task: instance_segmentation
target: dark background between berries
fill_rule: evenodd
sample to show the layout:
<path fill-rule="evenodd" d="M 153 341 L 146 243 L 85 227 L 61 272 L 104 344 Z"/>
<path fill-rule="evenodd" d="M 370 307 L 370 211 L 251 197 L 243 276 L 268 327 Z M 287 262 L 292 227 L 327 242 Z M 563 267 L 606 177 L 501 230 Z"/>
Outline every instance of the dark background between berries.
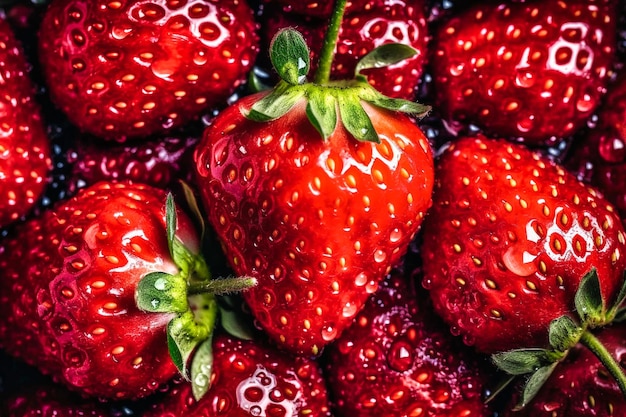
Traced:
<path fill-rule="evenodd" d="M 23 46 L 32 66 L 31 76 L 38 87 L 37 97 L 43 109 L 44 117 L 52 144 L 54 168 L 51 181 L 44 196 L 35 211 L 46 209 L 69 195 L 68 180 L 72 168 L 66 157 L 79 133 L 49 101 L 36 58 L 36 35 L 40 19 L 49 0 L 0 0 L 0 9 L 6 14 Z M 46 378 L 42 376 L 34 369 L 0 352 L 0 397 L 46 382 Z M 449 15 L 480 1 L 476 0 L 432 0 L 428 2 L 429 12 L 429 25 L 432 30 Z M 435 147 L 454 137 L 454 133 L 447 130 L 437 115 L 437 108 L 430 115 L 419 123 Z M 118 403 L 107 406 L 111 417 L 129 417 L 140 416 L 151 398 L 143 401 L 128 403 Z M 626 64 L 626 0 L 620 0 L 620 27 L 618 43 L 618 65 L 622 66 Z M 219 251 L 207 253 L 214 275 L 223 275 L 229 272 Z M 426 67 L 417 95 L 418 101 L 428 104 L 430 95 L 430 69 Z M 185 133 L 198 136 L 214 114 L 209 113 L 198 121 L 185 127 Z M 417 266 L 416 245 L 412 245 L 406 260 L 405 271 L 411 271 Z M 558 160 L 566 153 L 568 145 L 576 138 L 568 138 L 560 148 L 546 150 L 552 157 Z M 261 52 L 256 69 L 262 79 L 268 68 L 267 57 Z M 262 16 L 263 11 L 259 0 L 248 0 L 249 4 L 257 10 L 258 16 Z M 229 101 L 234 101 L 239 96 L 246 94 L 245 85 Z M 0 230 L 0 236 L 5 236 L 8 230 Z M 594 116 L 589 121 L 590 127 L 594 122 Z"/>

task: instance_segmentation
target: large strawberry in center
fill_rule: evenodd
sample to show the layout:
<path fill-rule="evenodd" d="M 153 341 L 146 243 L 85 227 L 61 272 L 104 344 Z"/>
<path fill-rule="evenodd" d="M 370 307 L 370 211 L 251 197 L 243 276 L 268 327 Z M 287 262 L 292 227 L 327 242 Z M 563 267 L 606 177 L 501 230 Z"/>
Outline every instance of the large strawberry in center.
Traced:
<path fill-rule="evenodd" d="M 410 102 L 383 97 L 359 75 L 354 81 L 332 82 L 318 76 L 315 83 L 304 82 L 308 65 L 298 66 L 296 62 L 307 63 L 308 51 L 298 33 L 287 29 L 275 38 L 271 54 L 274 65 L 283 79 L 274 90 L 247 97 L 223 112 L 206 131 L 196 153 L 198 180 L 208 217 L 224 245 L 228 259 L 236 273 L 256 277 L 260 283 L 245 296 L 256 318 L 274 339 L 289 350 L 301 354 L 317 354 L 324 345 L 336 338 L 351 321 L 391 266 L 399 260 L 417 230 L 431 201 L 433 182 L 433 157 L 427 138 L 408 116 L 397 111 L 424 112 L 424 107 Z M 380 59 L 366 59 L 362 67 Z"/>

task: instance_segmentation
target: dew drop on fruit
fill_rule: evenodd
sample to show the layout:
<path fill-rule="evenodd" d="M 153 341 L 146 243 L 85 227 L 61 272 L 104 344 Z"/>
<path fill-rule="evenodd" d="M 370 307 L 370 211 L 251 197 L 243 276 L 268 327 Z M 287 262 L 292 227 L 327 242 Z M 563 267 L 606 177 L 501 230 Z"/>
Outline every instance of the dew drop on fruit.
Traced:
<path fill-rule="evenodd" d="M 332 325 L 327 325 L 322 328 L 321 333 L 322 337 L 325 341 L 329 342 L 335 339 L 337 335 L 337 330 L 335 326 L 331 324 Z"/>
<path fill-rule="evenodd" d="M 395 243 L 401 240 L 403 236 L 402 232 L 398 229 L 396 228 L 391 231 L 389 239 L 391 243 Z"/>
<path fill-rule="evenodd" d="M 342 313 L 343 317 L 349 318 L 354 316 L 357 312 L 357 309 L 356 304 L 348 302 L 344 306 L 342 310 Z"/>
<path fill-rule="evenodd" d="M 406 371 L 411 368 L 414 359 L 412 349 L 410 344 L 403 340 L 399 340 L 392 343 L 387 356 L 387 361 L 389 365 L 392 369 L 397 371 L 402 372 Z"/>
<path fill-rule="evenodd" d="M 537 270 L 535 260 L 536 256 L 522 249 L 517 245 L 513 245 L 505 251 L 502 257 L 502 261 L 509 271 L 517 275 L 525 277 L 534 274 Z"/>
<path fill-rule="evenodd" d="M 368 281 L 368 278 L 366 274 L 364 273 L 359 273 L 355 279 L 355 284 L 357 287 L 361 287 L 366 285 Z"/>
<path fill-rule="evenodd" d="M 387 255 L 385 251 L 381 249 L 378 249 L 374 254 L 374 259 L 377 263 L 381 263 L 385 261 L 387 257 Z"/>
<path fill-rule="evenodd" d="M 528 71 L 525 69 L 518 69 L 515 78 L 515 82 L 516 86 L 524 88 L 528 88 L 532 87 L 535 83 L 535 79 L 533 76 L 532 72 Z"/>
<path fill-rule="evenodd" d="M 261 407 L 257 406 L 254 406 L 250 408 L 250 414 L 253 416 L 259 416 L 262 414 L 262 410 Z"/>

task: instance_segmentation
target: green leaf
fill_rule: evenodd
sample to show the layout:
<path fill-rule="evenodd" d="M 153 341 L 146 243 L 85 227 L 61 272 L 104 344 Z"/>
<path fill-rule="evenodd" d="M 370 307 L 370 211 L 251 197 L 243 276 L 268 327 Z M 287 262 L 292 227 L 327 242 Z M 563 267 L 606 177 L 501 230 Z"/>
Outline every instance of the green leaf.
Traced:
<path fill-rule="evenodd" d="M 310 68 L 310 53 L 305 40 L 301 34 L 296 30 L 292 28 L 287 28 L 278 32 L 274 37 L 270 45 L 270 59 L 273 66 L 282 80 L 292 85 L 296 85 L 304 83 Z"/>
<path fill-rule="evenodd" d="M 201 343 L 192 360 L 191 369 L 191 375 L 192 391 L 194 398 L 198 401 L 207 393 L 210 387 L 212 371 L 213 369 L 213 358 L 212 337 L 209 337 L 208 339 Z"/>
<path fill-rule="evenodd" d="M 336 129 L 338 115 L 337 112 L 337 100 L 332 94 L 328 94 L 323 90 L 313 89 L 310 95 L 306 110 L 306 113 L 309 120 L 322 136 L 325 140 L 329 138 Z"/>
<path fill-rule="evenodd" d="M 565 352 L 578 343 L 582 334 L 583 329 L 568 316 L 562 316 L 550 322 L 549 333 L 549 341 L 551 346 L 556 350 L 560 352 Z"/>
<path fill-rule="evenodd" d="M 186 181 L 179 180 L 179 184 L 180 184 L 187 204 L 193 216 L 199 227 L 200 231 L 200 242 L 204 242 L 205 235 L 206 231 L 206 223 L 205 218 L 196 198 L 196 194 Z"/>
<path fill-rule="evenodd" d="M 498 353 L 492 355 L 492 360 L 498 368 L 512 375 L 522 375 L 532 373 L 549 362 L 549 353 L 547 350 L 538 348 L 531 348 L 527 349 L 514 349 L 509 351 Z"/>
<path fill-rule="evenodd" d="M 189 311 L 173 319 L 169 322 L 167 331 L 168 337 L 168 347 L 173 361 L 181 373 L 186 379 L 190 378 L 189 364 L 191 356 L 200 344 L 211 335 L 207 327 L 195 323 L 193 314 Z"/>
<path fill-rule="evenodd" d="M 175 254 L 173 249 L 177 224 L 177 216 L 175 204 L 173 194 L 168 192 L 166 200 L 166 207 L 165 211 L 166 219 L 166 227 L 167 239 L 169 251 L 172 256 Z"/>
<path fill-rule="evenodd" d="M 240 312 L 222 307 L 220 309 L 220 322 L 225 331 L 229 334 L 243 340 L 252 340 L 254 337 L 254 332 L 251 323 L 252 321 L 242 315 Z"/>
<path fill-rule="evenodd" d="M 579 287 L 575 295 L 575 306 L 583 324 L 593 326 L 605 323 L 605 307 L 601 292 L 599 280 L 596 269 L 592 268 L 582 279 Z"/>
<path fill-rule="evenodd" d="M 419 118 L 423 118 L 431 111 L 432 107 L 407 100 L 401 99 L 397 99 L 378 94 L 374 100 L 368 101 L 375 105 L 389 110 L 402 112 L 413 115 Z"/>
<path fill-rule="evenodd" d="M 298 101 L 303 98 L 305 94 L 303 89 L 299 88 L 280 88 L 281 83 L 277 88 L 256 102 L 247 112 L 244 112 L 244 116 L 251 120 L 259 122 L 265 122 L 277 119 L 289 112 Z"/>
<path fill-rule="evenodd" d="M 359 99 L 356 98 L 339 95 L 339 108 L 341 117 L 341 121 L 350 134 L 356 139 L 360 141 L 364 141 L 380 143 L 380 139 L 368 115 L 363 108 Z"/>
<path fill-rule="evenodd" d="M 530 377 L 527 381 L 522 392 L 520 401 L 514 409 L 516 412 L 522 409 L 530 403 L 550 377 L 559 362 L 554 362 L 540 368 L 534 373 Z"/>
<path fill-rule="evenodd" d="M 152 272 L 141 279 L 137 285 L 135 292 L 135 298 L 136 304 L 140 310 L 155 313 L 183 313 L 188 310 L 187 293 L 187 282 L 183 277 L 162 272 Z"/>
<path fill-rule="evenodd" d="M 360 59 L 355 68 L 355 74 L 359 75 L 363 70 L 375 68 L 381 68 L 389 66 L 410 58 L 416 55 L 418 51 L 411 46 L 399 43 L 388 43 L 377 47 Z"/>

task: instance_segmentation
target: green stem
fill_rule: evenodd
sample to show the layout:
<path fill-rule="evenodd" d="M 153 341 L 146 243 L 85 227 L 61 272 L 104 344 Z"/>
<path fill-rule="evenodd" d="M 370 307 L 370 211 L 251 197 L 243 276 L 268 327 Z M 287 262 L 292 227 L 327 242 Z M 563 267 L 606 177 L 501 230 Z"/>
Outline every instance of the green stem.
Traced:
<path fill-rule="evenodd" d="M 607 350 L 600 340 L 599 340 L 590 332 L 587 330 L 583 332 L 580 342 L 594 353 L 616 381 L 624 397 L 626 398 L 626 376 L 619 364 Z"/>
<path fill-rule="evenodd" d="M 323 46 L 319 58 L 318 68 L 315 74 L 314 81 L 317 84 L 326 84 L 330 79 L 331 68 L 334 56 L 339 33 L 345 10 L 347 0 L 336 0 L 336 2 L 324 40 Z"/>
<path fill-rule="evenodd" d="M 227 278 L 214 279 L 203 282 L 194 283 L 188 286 L 187 295 L 194 295 L 206 293 L 220 295 L 240 292 L 251 288 L 257 285 L 257 279 L 250 277 L 240 277 L 234 278 L 231 277 Z"/>

